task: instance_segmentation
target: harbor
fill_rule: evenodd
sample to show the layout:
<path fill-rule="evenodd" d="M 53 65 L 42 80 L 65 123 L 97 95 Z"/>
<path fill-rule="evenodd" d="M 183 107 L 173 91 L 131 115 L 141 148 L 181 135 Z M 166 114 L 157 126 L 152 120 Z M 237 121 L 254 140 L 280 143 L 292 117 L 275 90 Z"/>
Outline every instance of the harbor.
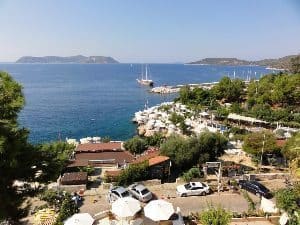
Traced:
<path fill-rule="evenodd" d="M 178 93 L 179 92 L 181 88 L 186 86 L 192 88 L 190 89 L 198 88 L 202 88 L 208 90 L 209 90 L 219 83 L 219 82 L 215 81 L 217 82 L 210 82 L 195 84 L 181 84 L 172 86 L 166 85 L 155 87 L 152 88 L 148 91 L 151 93 L 161 94 L 165 94 Z M 246 81 L 245 79 L 244 81 L 245 85 L 247 85 L 249 84 L 251 80 L 247 77 Z M 257 80 L 252 80 L 255 81 L 259 81 Z"/>

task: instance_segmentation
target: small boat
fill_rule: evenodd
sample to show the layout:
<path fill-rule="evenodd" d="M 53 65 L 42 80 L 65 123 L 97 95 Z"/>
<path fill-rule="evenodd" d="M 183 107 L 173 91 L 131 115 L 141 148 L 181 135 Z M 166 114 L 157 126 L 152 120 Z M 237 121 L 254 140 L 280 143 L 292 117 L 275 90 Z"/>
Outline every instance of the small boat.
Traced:
<path fill-rule="evenodd" d="M 145 77 L 144 79 L 143 69 L 142 71 L 142 75 L 141 79 L 136 79 L 138 83 L 142 84 L 140 85 L 153 86 L 154 82 L 152 81 L 154 80 L 148 79 L 148 69 L 146 64 L 145 69 Z"/>

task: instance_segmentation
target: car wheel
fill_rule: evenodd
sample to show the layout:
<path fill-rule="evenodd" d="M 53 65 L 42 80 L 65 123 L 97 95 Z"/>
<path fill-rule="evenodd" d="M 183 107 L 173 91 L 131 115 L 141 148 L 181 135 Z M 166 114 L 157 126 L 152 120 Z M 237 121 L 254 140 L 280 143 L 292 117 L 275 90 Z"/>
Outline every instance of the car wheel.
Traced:
<path fill-rule="evenodd" d="M 239 185 L 239 188 L 242 189 L 244 187 L 241 185 Z"/>
<path fill-rule="evenodd" d="M 187 195 L 188 194 L 185 193 L 181 194 L 181 197 L 187 197 Z"/>
<path fill-rule="evenodd" d="M 205 191 L 201 193 L 203 194 L 201 195 L 206 196 L 206 192 Z"/>

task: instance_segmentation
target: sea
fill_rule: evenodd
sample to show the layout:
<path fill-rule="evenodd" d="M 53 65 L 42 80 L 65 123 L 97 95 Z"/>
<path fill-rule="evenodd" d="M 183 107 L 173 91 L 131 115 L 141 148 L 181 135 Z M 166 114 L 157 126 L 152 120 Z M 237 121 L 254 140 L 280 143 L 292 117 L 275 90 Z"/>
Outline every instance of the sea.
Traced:
<path fill-rule="evenodd" d="M 114 140 L 125 140 L 136 134 L 136 126 L 132 121 L 135 112 L 144 109 L 146 105 L 150 107 L 166 101 L 172 101 L 178 94 L 170 94 L 162 95 L 149 93 L 149 87 L 139 86 L 136 79 L 141 77 L 143 64 L 13 64 L 1 63 L 0 69 L 11 74 L 15 80 L 22 84 L 26 102 L 24 109 L 19 113 L 19 125 L 26 128 L 30 131 L 29 141 L 34 144 L 72 138 L 79 139 L 83 137 L 108 136 Z M 148 64 L 148 71 L 156 86 L 186 84 L 218 81 L 224 76 L 246 79 L 249 77 L 257 79 L 266 74 L 274 72 L 259 66 L 223 66 L 201 65 L 169 64 Z"/>

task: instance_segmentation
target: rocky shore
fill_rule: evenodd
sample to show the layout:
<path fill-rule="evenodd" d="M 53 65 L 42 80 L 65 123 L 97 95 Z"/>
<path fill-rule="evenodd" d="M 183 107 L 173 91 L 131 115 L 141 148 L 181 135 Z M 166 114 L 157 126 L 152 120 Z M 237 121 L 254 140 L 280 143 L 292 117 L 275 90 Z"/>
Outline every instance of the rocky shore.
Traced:
<path fill-rule="evenodd" d="M 138 128 L 138 134 L 145 136 L 151 136 L 155 133 L 162 132 L 165 136 L 169 136 L 175 134 L 183 135 L 182 124 L 180 123 L 174 123 L 171 118 L 174 114 L 179 117 L 183 118 L 185 126 L 188 132 L 192 132 L 196 134 L 206 131 L 216 132 L 221 131 L 221 132 L 227 128 L 215 122 L 214 121 L 214 116 L 212 113 L 204 111 L 200 112 L 195 112 L 191 110 L 185 105 L 178 103 L 170 102 L 166 102 L 159 105 L 140 111 L 136 112 L 132 122 L 137 122 Z"/>

